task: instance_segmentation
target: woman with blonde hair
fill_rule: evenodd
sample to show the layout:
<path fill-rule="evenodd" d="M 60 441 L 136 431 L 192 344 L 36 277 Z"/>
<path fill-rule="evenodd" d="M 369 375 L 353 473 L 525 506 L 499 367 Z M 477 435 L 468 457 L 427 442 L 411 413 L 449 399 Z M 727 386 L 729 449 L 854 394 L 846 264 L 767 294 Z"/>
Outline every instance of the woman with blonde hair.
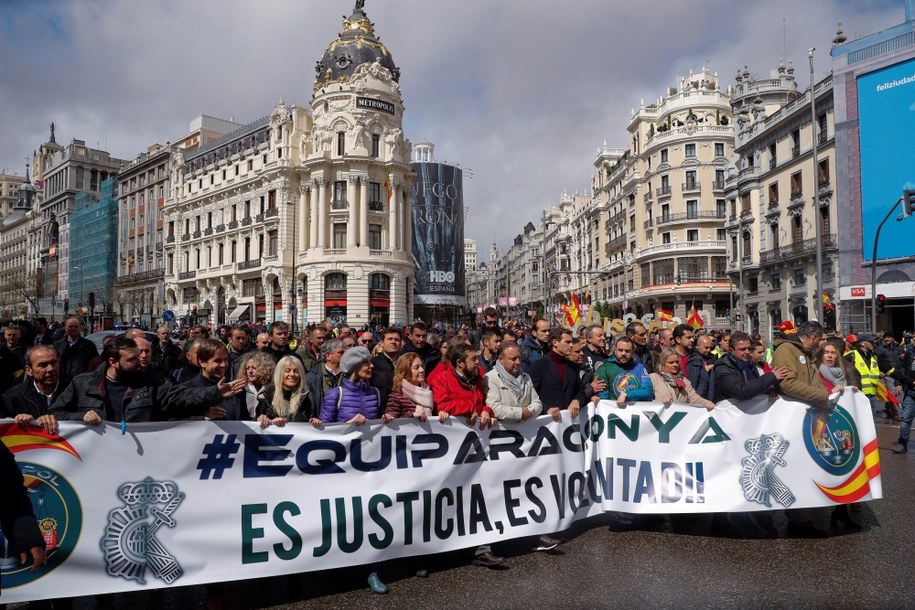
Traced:
<path fill-rule="evenodd" d="M 272 381 L 276 365 L 273 359 L 263 352 L 256 351 L 247 353 L 241 358 L 236 379 L 242 379 L 246 380 L 245 393 L 245 403 L 252 420 L 257 420 L 256 411 L 259 397 L 264 390 Z"/>
<path fill-rule="evenodd" d="M 391 394 L 389 394 L 384 415 L 388 418 L 410 418 L 414 417 L 424 423 L 433 413 L 433 400 L 432 393 L 425 381 L 425 372 L 422 358 L 414 352 L 401 355 L 397 360 Z"/>
<path fill-rule="evenodd" d="M 274 371 L 272 384 L 263 391 L 256 410 L 258 423 L 265 429 L 271 425 L 282 427 L 289 422 L 309 422 L 317 428 L 321 422 L 314 417 L 314 409 L 305 379 L 304 367 L 297 356 L 284 356 L 279 360 Z"/>
<path fill-rule="evenodd" d="M 649 375 L 653 386 L 655 400 L 668 404 L 675 402 L 704 407 L 708 410 L 715 409 L 715 403 L 705 399 L 695 391 L 690 381 L 685 377 L 680 369 L 680 354 L 673 348 L 666 348 L 661 352 L 658 362 L 658 371 Z"/>

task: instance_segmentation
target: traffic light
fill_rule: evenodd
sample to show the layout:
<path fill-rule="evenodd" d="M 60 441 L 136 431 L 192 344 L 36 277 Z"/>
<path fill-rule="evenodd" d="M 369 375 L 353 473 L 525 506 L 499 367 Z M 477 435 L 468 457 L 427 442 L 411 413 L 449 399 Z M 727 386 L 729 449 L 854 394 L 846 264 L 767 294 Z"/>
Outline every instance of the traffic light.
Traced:
<path fill-rule="evenodd" d="M 877 310 L 878 313 L 885 313 L 886 309 L 886 296 L 883 294 L 878 294 L 876 298 Z"/>
<path fill-rule="evenodd" d="M 915 189 L 905 189 L 904 192 L 904 211 L 905 215 L 912 215 L 913 211 L 913 208 L 915 208 Z"/>
<path fill-rule="evenodd" d="M 678 286 L 682 285 L 682 274 L 678 273 L 676 279 L 676 283 Z"/>
<path fill-rule="evenodd" d="M 65 298 L 64 301 L 64 311 L 66 314 L 69 310 L 69 298 Z"/>

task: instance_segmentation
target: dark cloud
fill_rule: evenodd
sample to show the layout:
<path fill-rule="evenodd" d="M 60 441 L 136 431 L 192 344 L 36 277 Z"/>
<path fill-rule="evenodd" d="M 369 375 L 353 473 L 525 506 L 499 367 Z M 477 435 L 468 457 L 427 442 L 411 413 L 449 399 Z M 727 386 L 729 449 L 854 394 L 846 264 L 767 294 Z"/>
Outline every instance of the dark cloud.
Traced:
<path fill-rule="evenodd" d="M 829 46 L 839 20 L 851 38 L 902 22 L 901 3 L 824 0 L 737 3 L 714 0 L 676 3 L 647 0 L 638 3 L 600 0 L 552 3 L 511 0 L 424 0 L 368 0 L 366 9 L 401 70 L 406 112 L 405 130 L 410 139 L 434 141 L 438 157 L 474 170 L 464 189 L 470 212 L 466 234 L 477 239 L 484 253 L 494 236 L 502 248 L 545 206 L 556 202 L 562 192 L 588 188 L 594 154 L 604 140 L 612 147 L 625 146 L 631 110 L 658 97 L 691 69 L 717 71 L 726 87 L 742 65 L 763 76 L 784 57 L 794 60 L 800 87 L 808 86 L 806 48 L 816 46 L 817 79 L 829 71 Z M 341 16 L 352 11 L 352 1 L 232 0 L 134 2 L 129 0 L 29 1 L 0 1 L 0 129 L 0 166 L 21 171 L 25 156 L 46 139 L 48 122 L 56 121 L 59 143 L 75 137 L 107 148 L 113 155 L 131 159 L 150 145 L 183 136 L 190 119 L 202 113 L 248 122 L 268 113 L 279 98 L 302 105 L 310 102 L 314 63 L 340 29 Z"/>

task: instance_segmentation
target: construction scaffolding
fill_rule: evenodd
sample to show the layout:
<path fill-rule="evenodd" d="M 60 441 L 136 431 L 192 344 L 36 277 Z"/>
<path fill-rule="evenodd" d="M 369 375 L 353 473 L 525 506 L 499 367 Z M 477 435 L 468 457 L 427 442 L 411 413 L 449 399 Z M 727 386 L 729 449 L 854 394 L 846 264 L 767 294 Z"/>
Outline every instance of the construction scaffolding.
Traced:
<path fill-rule="evenodd" d="M 75 208 L 70 218 L 69 289 L 70 307 L 87 307 L 89 315 L 100 314 L 111 310 L 114 301 L 113 282 L 116 272 L 118 218 L 117 195 L 117 178 L 111 178 L 102 182 L 98 193 L 84 192 L 76 195 Z"/>

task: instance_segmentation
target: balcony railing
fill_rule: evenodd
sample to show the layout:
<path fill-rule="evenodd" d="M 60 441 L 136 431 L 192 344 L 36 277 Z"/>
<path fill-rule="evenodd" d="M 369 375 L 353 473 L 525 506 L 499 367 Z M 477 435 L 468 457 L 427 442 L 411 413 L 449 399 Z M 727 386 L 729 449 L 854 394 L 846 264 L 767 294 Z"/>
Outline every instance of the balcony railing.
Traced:
<path fill-rule="evenodd" d="M 213 230 L 210 226 L 210 228 L 205 229 L 203 233 L 206 236 L 212 235 L 213 234 Z"/>
<path fill-rule="evenodd" d="M 239 222 L 237 220 L 233 220 L 228 223 L 228 229 L 235 229 L 239 226 Z"/>
<path fill-rule="evenodd" d="M 652 193 L 650 190 L 644 194 L 643 197 L 644 202 L 647 203 L 651 201 L 652 199 Z"/>
<path fill-rule="evenodd" d="M 614 239 L 608 243 L 605 247 L 605 251 L 608 252 L 613 249 L 625 243 L 627 238 L 624 234 Z"/>
<path fill-rule="evenodd" d="M 760 252 L 760 263 L 767 263 L 810 255 L 816 253 L 816 239 L 807 239 L 773 249 Z M 822 248 L 837 248 L 837 243 L 835 234 L 828 234 L 822 236 L 821 242 Z"/>
<path fill-rule="evenodd" d="M 184 272 L 180 272 L 179 275 L 179 280 L 184 280 L 191 279 L 195 278 L 196 275 L 196 271 L 186 271 Z"/>
<path fill-rule="evenodd" d="M 638 255 L 645 255 L 684 250 L 713 249 L 722 249 L 726 248 L 726 241 L 722 240 L 712 240 L 708 241 L 675 242 L 675 243 L 662 244 L 642 249 Z"/>
<path fill-rule="evenodd" d="M 263 213 L 259 213 L 261 214 L 257 214 L 254 221 L 260 223 L 263 222 L 265 217 Z"/>
<path fill-rule="evenodd" d="M 252 224 L 252 217 L 248 216 L 241 220 L 242 227 L 243 226 L 247 226 Z"/>
<path fill-rule="evenodd" d="M 725 181 L 723 180 L 717 180 L 713 181 L 713 190 L 718 191 L 726 190 L 725 189 Z"/>
<path fill-rule="evenodd" d="M 770 158 L 769 161 L 769 169 L 770 171 L 776 169 L 777 165 L 777 159 L 775 158 Z"/>
<path fill-rule="evenodd" d="M 201 231 L 199 230 L 193 231 L 192 238 L 196 239 L 201 237 Z"/>
<path fill-rule="evenodd" d="M 340 200 L 333 200 L 331 205 L 331 209 L 338 210 L 348 209 L 348 203 L 346 199 L 342 199 Z"/>
<path fill-rule="evenodd" d="M 800 146 L 799 144 L 795 144 L 791 149 L 792 157 L 796 157 L 799 156 L 800 152 Z"/>
<path fill-rule="evenodd" d="M 278 216 L 279 210 L 277 207 L 271 207 L 266 210 L 264 214 L 264 218 L 269 218 L 273 217 Z"/>
<path fill-rule="evenodd" d="M 238 266 L 239 271 L 242 271 L 252 269 L 259 267 L 261 263 L 260 259 L 254 259 L 239 263 Z"/>
<path fill-rule="evenodd" d="M 653 219 L 647 219 L 643 224 L 643 228 L 646 230 L 652 228 L 653 224 Z"/>
<path fill-rule="evenodd" d="M 225 226 L 224 224 L 220 224 L 215 227 L 215 231 L 218 233 L 220 233 L 224 231 L 225 230 Z"/>
<path fill-rule="evenodd" d="M 688 181 L 681 184 L 681 188 L 682 192 L 701 192 L 701 187 L 700 183 L 697 179 L 696 181 Z"/>
<path fill-rule="evenodd" d="M 175 237 L 173 234 L 166 236 L 166 243 L 174 243 L 175 239 Z"/>
<path fill-rule="evenodd" d="M 716 211 L 689 211 L 687 212 L 663 215 L 657 219 L 657 225 L 686 220 L 713 219 L 724 219 L 726 215 L 722 212 Z"/>
<path fill-rule="evenodd" d="M 656 189 L 656 194 L 658 197 L 667 196 L 671 195 L 671 186 L 667 185 Z"/>
<path fill-rule="evenodd" d="M 369 211 L 375 211 L 380 212 L 384 211 L 384 206 L 382 201 L 369 201 Z"/>

